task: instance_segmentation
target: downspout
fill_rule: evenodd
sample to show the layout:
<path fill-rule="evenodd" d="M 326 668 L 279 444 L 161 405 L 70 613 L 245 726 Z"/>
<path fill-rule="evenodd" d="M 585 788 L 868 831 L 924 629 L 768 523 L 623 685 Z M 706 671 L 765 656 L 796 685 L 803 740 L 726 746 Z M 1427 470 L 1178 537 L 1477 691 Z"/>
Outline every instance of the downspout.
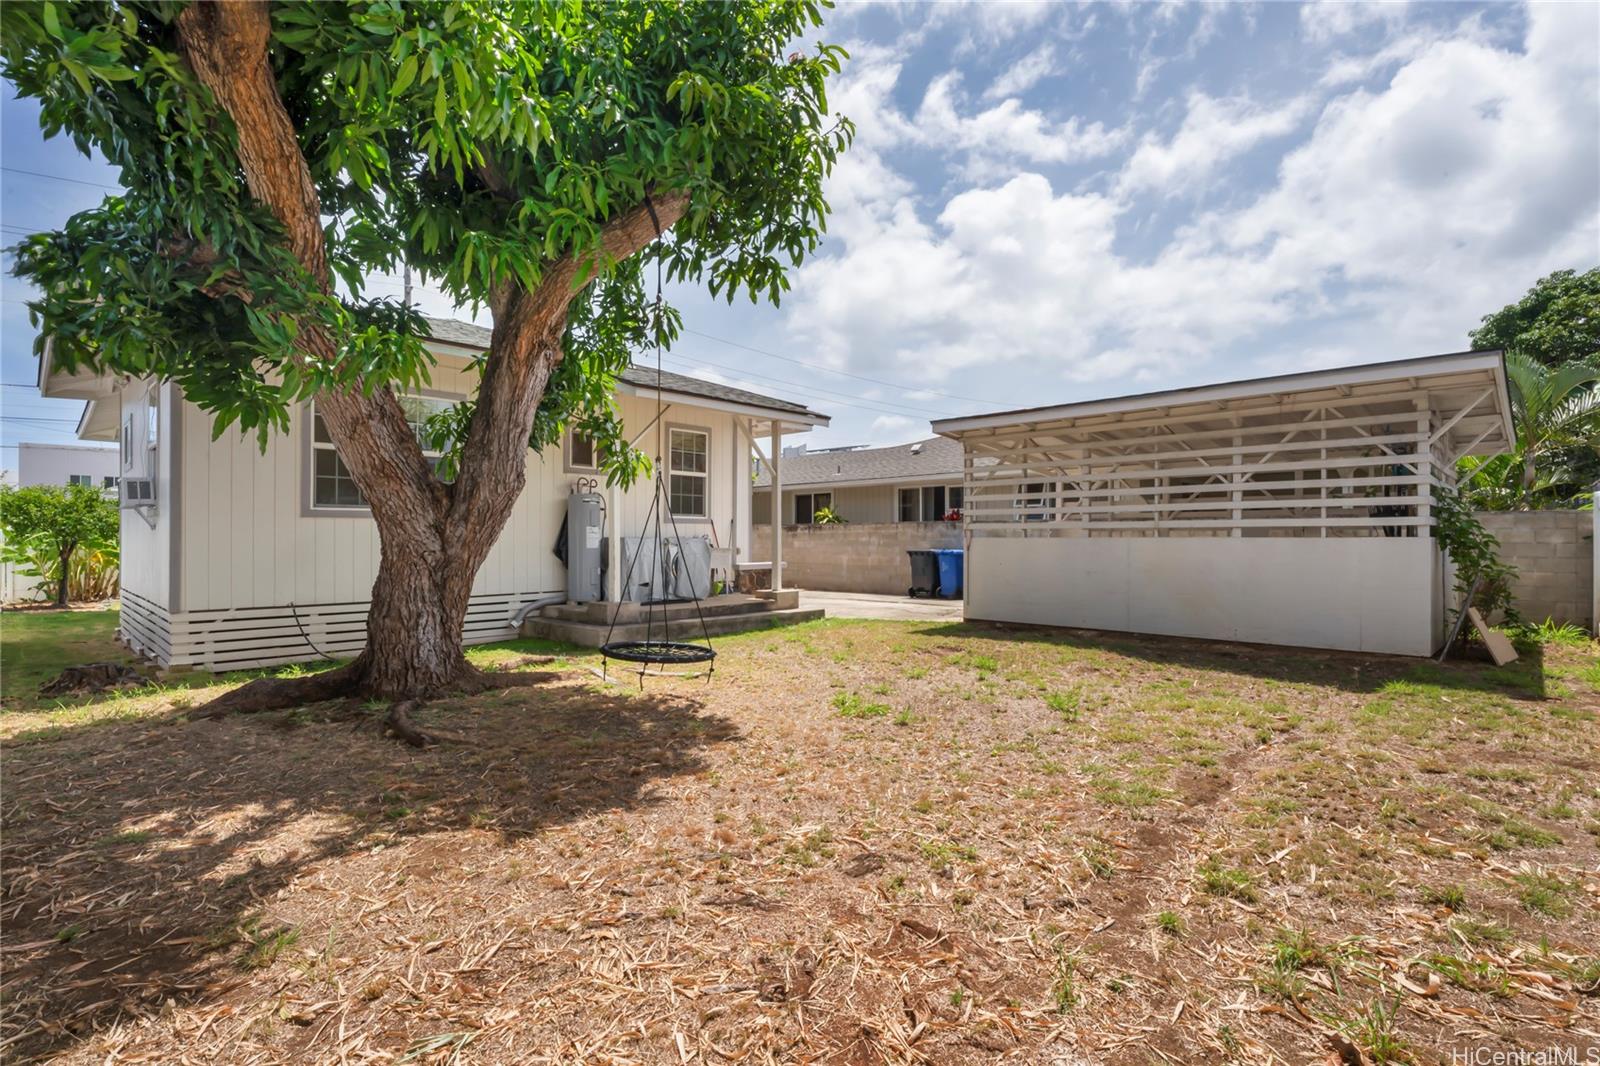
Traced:
<path fill-rule="evenodd" d="M 510 624 L 514 627 L 520 628 L 529 615 L 544 607 L 567 602 L 567 597 L 565 593 L 556 593 L 537 597 L 521 607 L 512 615 Z"/>

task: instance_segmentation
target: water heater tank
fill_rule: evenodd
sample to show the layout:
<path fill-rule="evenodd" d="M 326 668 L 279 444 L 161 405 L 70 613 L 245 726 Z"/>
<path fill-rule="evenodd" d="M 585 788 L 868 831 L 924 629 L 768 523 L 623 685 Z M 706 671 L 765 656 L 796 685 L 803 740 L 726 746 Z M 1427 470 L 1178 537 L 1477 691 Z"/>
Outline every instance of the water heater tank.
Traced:
<path fill-rule="evenodd" d="M 568 496 L 567 597 L 571 603 L 597 602 L 603 598 L 602 571 L 604 507 L 603 497 L 596 493 L 575 493 Z"/>

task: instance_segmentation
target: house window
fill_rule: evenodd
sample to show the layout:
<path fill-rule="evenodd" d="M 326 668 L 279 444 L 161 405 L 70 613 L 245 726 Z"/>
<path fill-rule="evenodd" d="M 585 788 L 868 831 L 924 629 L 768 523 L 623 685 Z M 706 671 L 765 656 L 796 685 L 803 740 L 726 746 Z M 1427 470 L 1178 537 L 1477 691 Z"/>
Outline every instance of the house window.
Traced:
<path fill-rule="evenodd" d="M 825 509 L 832 509 L 832 498 L 831 493 L 811 493 L 807 494 L 797 494 L 794 498 L 794 522 L 798 525 L 810 524 L 814 522 L 816 512 Z"/>
<path fill-rule="evenodd" d="M 72 474 L 68 476 L 68 486 L 77 486 L 92 487 L 95 479 L 92 475 L 84 474 Z"/>
<path fill-rule="evenodd" d="M 1052 490 L 1051 484 L 1044 482 L 1030 482 L 1023 486 L 1024 497 L 1018 501 L 1017 506 L 1024 512 L 1018 517 L 1021 522 L 1039 522 L 1053 520 L 1053 514 L 1046 510 L 1047 500 L 1044 494 Z"/>
<path fill-rule="evenodd" d="M 324 420 L 313 403 L 312 410 L 312 474 L 311 503 L 313 508 L 363 508 L 367 506 L 349 469 L 338 454 Z M 430 446 L 426 431 L 426 422 L 429 417 L 452 406 L 453 400 L 420 396 L 399 396 L 399 401 L 408 423 L 431 467 L 436 467 L 441 453 Z"/>
<path fill-rule="evenodd" d="M 947 513 L 950 511 L 961 511 L 964 507 L 964 488 L 959 486 L 948 488 L 947 499 Z"/>
<path fill-rule="evenodd" d="M 932 522 L 942 520 L 947 510 L 947 491 L 945 486 L 926 486 L 919 488 L 903 488 L 899 490 L 899 520 L 903 522 Z"/>
<path fill-rule="evenodd" d="M 110 490 L 116 489 L 119 483 L 119 478 L 112 476 L 105 476 L 103 479 L 103 489 Z"/>
<path fill-rule="evenodd" d="M 595 440 L 575 429 L 569 429 L 567 433 L 567 466 L 569 470 L 593 471 L 598 469 Z"/>
<path fill-rule="evenodd" d="M 668 465 L 669 483 L 669 506 L 673 515 L 680 517 L 707 517 L 709 435 L 704 431 L 674 428 L 670 432 Z"/>

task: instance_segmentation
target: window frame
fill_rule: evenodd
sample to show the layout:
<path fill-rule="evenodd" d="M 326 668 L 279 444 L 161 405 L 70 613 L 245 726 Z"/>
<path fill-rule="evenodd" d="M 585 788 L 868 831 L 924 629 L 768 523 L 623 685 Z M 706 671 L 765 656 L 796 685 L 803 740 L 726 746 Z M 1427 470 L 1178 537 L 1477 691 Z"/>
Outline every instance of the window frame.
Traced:
<path fill-rule="evenodd" d="M 1025 482 L 1017 490 L 1013 503 L 1016 521 L 1020 523 L 1048 522 L 1055 519 L 1055 502 L 1059 497 L 1058 482 L 1053 479 Z"/>
<path fill-rule="evenodd" d="M 159 392 L 156 387 L 151 387 L 146 395 L 146 430 L 145 439 L 146 451 L 152 455 L 158 451 L 160 432 L 160 419 Z M 154 466 L 152 462 L 149 469 L 153 471 Z"/>
<path fill-rule="evenodd" d="M 119 446 L 120 471 L 125 476 L 133 473 L 133 435 L 134 413 L 131 409 L 125 409 L 122 414 Z"/>
<path fill-rule="evenodd" d="M 69 473 L 67 481 L 67 487 L 79 486 L 95 488 L 95 476 L 91 474 L 85 474 Z"/>
<path fill-rule="evenodd" d="M 912 523 L 917 522 L 921 512 L 921 502 L 920 486 L 899 486 L 896 491 L 896 522 L 901 523 Z M 907 494 L 913 494 L 914 500 L 912 517 L 906 517 Z"/>
<path fill-rule="evenodd" d="M 815 518 L 816 511 L 824 508 L 831 509 L 833 505 L 833 493 L 830 491 L 820 492 L 795 493 L 793 497 L 793 505 L 792 512 L 794 520 L 793 525 L 816 525 Z M 808 500 L 809 516 L 804 522 L 799 518 L 801 499 Z"/>
<path fill-rule="evenodd" d="M 923 523 L 943 521 L 950 508 L 949 495 L 952 487 L 942 483 L 898 486 L 896 494 L 896 521 L 902 523 L 918 522 Z M 905 493 L 915 493 L 915 518 L 905 518 Z M 929 507 L 933 502 L 943 500 L 940 505 Z M 963 488 L 956 486 L 954 490 L 960 492 Z"/>
<path fill-rule="evenodd" d="M 330 442 L 317 442 L 315 432 L 315 397 L 303 404 L 301 409 L 302 433 L 302 470 L 301 513 L 303 517 L 330 518 L 353 517 L 371 517 L 370 504 L 320 504 L 315 501 L 316 483 L 315 463 L 317 451 L 333 451 L 342 466 L 344 461 L 337 454 L 337 447 Z M 458 403 L 466 398 L 462 394 L 422 389 L 404 393 L 405 397 L 442 401 L 447 405 Z M 424 456 L 435 460 L 441 453 L 424 449 Z"/>
<path fill-rule="evenodd" d="M 597 444 L 592 438 L 589 438 L 592 465 L 583 465 L 574 460 L 573 440 L 580 435 L 575 427 L 569 425 L 563 432 L 563 468 L 566 473 L 589 475 L 600 473 L 600 469 Z"/>
<path fill-rule="evenodd" d="M 705 426 L 674 423 L 666 423 L 663 427 L 666 431 L 666 454 L 663 458 L 666 478 L 666 506 L 674 520 L 685 523 L 710 524 L 712 449 L 713 437 L 712 430 Z M 683 471 L 674 469 L 672 439 L 674 432 L 691 433 L 705 438 L 705 471 Z M 673 477 L 699 477 L 703 483 L 704 512 L 700 514 L 684 514 L 673 509 L 671 504 Z"/>

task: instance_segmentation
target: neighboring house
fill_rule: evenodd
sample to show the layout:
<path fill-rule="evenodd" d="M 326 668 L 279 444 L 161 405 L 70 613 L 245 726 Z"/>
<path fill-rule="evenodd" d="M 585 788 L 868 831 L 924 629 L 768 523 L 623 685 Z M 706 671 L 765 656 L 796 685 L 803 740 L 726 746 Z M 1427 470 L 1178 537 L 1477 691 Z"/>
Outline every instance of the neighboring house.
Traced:
<path fill-rule="evenodd" d="M 118 456 L 116 448 L 97 445 L 24 442 L 19 444 L 16 478 L 8 471 L 0 472 L 0 483 L 19 486 L 84 484 L 112 492 L 117 488 Z M 44 599 L 36 577 L 17 573 L 14 564 L 0 562 L 0 602 L 9 603 Z"/>
<path fill-rule="evenodd" d="M 115 447 L 87 444 L 63 444 L 24 442 L 18 445 L 18 472 L 17 482 L 18 486 L 80 484 L 111 490 L 117 487 L 120 471 L 118 451 Z"/>
<path fill-rule="evenodd" d="M 780 512 L 782 525 L 812 524 L 817 511 L 828 507 L 849 523 L 935 522 L 962 508 L 962 450 L 959 443 L 939 436 L 921 441 L 889 447 L 795 452 L 785 456 L 781 463 L 783 502 Z M 770 473 L 763 466 L 755 483 L 754 508 L 756 525 L 772 523 Z"/>
<path fill-rule="evenodd" d="M 353 480 L 316 415 L 314 401 L 293 410 L 289 432 L 272 435 L 264 452 L 253 437 L 230 432 L 213 441 L 210 415 L 185 401 L 175 384 L 53 369 L 47 347 L 38 378 L 44 396 L 87 400 L 78 431 L 81 439 L 117 441 L 122 505 L 122 638 L 163 664 L 226 669 L 353 653 L 364 644 L 366 611 L 379 557 L 379 534 Z M 673 514 L 683 535 L 706 534 L 736 568 L 752 561 L 750 486 L 753 442 L 765 437 L 770 455 L 785 434 L 804 432 L 829 420 L 800 404 L 675 374 L 661 374 L 661 426 Z M 590 441 L 569 434 L 560 447 L 528 455 L 527 485 L 492 552 L 478 573 L 464 631 L 468 644 L 505 639 L 517 633 L 512 620 L 526 604 L 565 592 L 565 568 L 552 552 L 571 491 L 596 489 L 607 494 L 607 537 L 641 535 L 654 490 L 653 477 L 625 491 L 606 488 Z M 462 322 L 429 319 L 430 349 L 437 359 L 428 388 L 401 401 L 418 426 L 431 412 L 467 397 L 475 386 L 474 358 L 488 345 L 490 331 Z M 617 402 L 628 436 L 654 456 L 657 427 L 657 371 L 634 367 L 617 384 Z"/>
<path fill-rule="evenodd" d="M 1308 372 L 1141 395 L 935 421 L 934 430 L 961 443 L 972 460 L 966 481 L 966 618 L 1413 655 L 1437 651 L 1455 599 L 1453 570 L 1435 535 L 1437 494 L 1454 488 L 1459 458 L 1502 454 L 1515 440 L 1502 352 L 1478 351 Z"/>

